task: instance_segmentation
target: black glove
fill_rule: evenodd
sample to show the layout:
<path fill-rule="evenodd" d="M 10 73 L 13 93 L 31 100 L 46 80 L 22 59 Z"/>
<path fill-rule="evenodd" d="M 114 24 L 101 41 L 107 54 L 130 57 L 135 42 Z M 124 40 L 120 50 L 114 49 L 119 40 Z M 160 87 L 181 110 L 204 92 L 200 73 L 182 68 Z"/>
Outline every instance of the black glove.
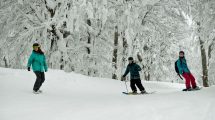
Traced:
<path fill-rule="evenodd" d="M 29 70 L 27 71 L 30 71 L 30 67 L 26 68 Z"/>
<path fill-rule="evenodd" d="M 125 81 L 127 79 L 123 76 L 121 76 L 121 81 Z"/>

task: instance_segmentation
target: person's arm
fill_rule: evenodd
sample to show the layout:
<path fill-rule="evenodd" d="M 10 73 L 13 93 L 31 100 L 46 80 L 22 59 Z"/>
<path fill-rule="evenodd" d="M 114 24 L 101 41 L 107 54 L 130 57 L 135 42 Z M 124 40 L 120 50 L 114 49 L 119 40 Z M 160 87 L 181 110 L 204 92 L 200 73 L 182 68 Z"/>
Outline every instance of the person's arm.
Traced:
<path fill-rule="evenodd" d="M 32 53 L 30 57 L 28 60 L 27 66 L 29 70 L 29 68 L 30 68 L 33 60 L 33 56 L 34 57 Z"/>
<path fill-rule="evenodd" d="M 136 63 L 136 67 L 138 71 L 141 71 L 142 70 L 140 66 L 137 64 Z"/>
<path fill-rule="evenodd" d="M 124 78 L 129 72 L 129 67 L 127 66 L 126 70 L 123 76 Z"/>
<path fill-rule="evenodd" d="M 46 58 L 44 54 L 44 67 L 46 73 L 48 69 L 48 67 L 46 62 Z"/>
<path fill-rule="evenodd" d="M 180 72 L 178 73 L 182 75 L 183 73 L 183 69 L 181 65 L 181 61 L 179 59 L 177 62 L 177 66 L 179 71 Z"/>

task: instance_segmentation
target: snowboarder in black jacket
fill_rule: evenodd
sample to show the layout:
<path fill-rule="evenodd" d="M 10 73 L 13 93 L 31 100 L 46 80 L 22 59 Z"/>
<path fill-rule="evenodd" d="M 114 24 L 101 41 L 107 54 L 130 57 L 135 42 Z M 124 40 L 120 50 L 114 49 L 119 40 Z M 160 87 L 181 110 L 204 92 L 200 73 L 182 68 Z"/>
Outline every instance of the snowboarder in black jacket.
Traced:
<path fill-rule="evenodd" d="M 131 57 L 128 58 L 129 64 L 127 66 L 126 70 L 123 76 L 122 75 L 122 80 L 125 80 L 125 76 L 130 72 L 130 80 L 131 78 L 130 82 L 130 86 L 134 94 L 138 93 L 137 92 L 136 86 L 138 87 L 142 94 L 146 93 L 145 89 L 142 84 L 141 81 L 139 71 L 141 71 L 141 69 L 139 65 L 135 63 L 134 62 L 133 58 Z"/>

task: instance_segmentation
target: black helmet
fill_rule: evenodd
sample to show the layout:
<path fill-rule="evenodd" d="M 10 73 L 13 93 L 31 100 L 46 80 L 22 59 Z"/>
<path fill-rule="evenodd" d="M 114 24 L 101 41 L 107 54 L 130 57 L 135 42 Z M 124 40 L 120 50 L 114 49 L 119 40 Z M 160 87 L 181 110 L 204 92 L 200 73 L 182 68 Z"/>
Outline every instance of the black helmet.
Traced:
<path fill-rule="evenodd" d="M 129 57 L 128 60 L 133 60 L 133 57 Z"/>
<path fill-rule="evenodd" d="M 179 54 L 182 53 L 184 54 L 184 51 L 180 51 Z"/>

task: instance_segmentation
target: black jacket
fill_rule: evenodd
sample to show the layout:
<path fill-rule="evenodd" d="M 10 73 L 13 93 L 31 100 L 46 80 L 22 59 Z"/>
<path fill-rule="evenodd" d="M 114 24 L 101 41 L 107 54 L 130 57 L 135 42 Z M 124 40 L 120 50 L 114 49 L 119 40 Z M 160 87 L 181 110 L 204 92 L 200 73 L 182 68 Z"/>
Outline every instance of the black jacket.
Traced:
<path fill-rule="evenodd" d="M 139 65 L 135 63 L 130 63 L 132 64 L 128 64 L 125 72 L 123 76 L 124 78 L 130 71 L 130 78 L 133 79 L 140 79 L 140 76 L 139 71 L 141 71 L 141 69 Z"/>

